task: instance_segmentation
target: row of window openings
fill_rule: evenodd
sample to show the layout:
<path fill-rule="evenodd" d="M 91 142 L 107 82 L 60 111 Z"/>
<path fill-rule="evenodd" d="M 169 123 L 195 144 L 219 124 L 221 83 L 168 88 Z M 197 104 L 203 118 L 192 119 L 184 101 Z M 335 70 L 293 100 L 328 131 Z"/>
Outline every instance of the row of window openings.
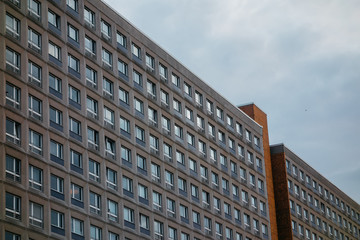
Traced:
<path fill-rule="evenodd" d="M 19 61 L 20 55 L 10 49 L 7 49 L 8 63 L 13 66 L 17 69 L 19 69 L 20 59 Z M 34 45 L 40 48 L 41 36 L 29 27 L 29 44 Z M 49 41 L 49 54 L 56 58 L 56 59 L 61 60 L 61 48 Z M 79 65 L 80 67 L 79 59 L 69 54 L 68 61 L 69 67 L 79 73 Z M 103 48 L 102 54 L 102 58 L 105 64 L 112 67 L 112 54 L 107 50 Z M 96 71 L 88 67 L 87 68 L 86 75 L 89 82 L 96 85 Z M 118 71 L 123 74 L 127 76 L 128 74 L 128 67 L 126 63 L 119 59 L 118 62 Z M 87 37 L 86 38 L 85 43 L 86 49 L 90 50 L 94 54 L 96 45 L 95 41 Z M 134 82 L 142 86 L 142 77 L 140 73 L 134 70 L 133 75 Z M 78 31 L 75 31 L 73 27 L 69 24 L 69 34 L 76 39 L 78 39 Z M 195 99 L 196 103 L 202 105 L 202 94 L 196 91 L 195 92 Z M 221 108 L 217 107 L 216 110 L 216 114 L 219 119 L 224 120 L 224 113 Z M 156 91 L 156 85 L 150 82 L 148 85 L 148 89 L 151 94 L 155 96 L 154 91 Z M 191 97 L 192 92 L 190 84 L 184 83 L 185 92 Z M 213 103 L 207 99 L 206 104 L 207 110 L 213 114 Z M 172 76 L 172 81 L 175 85 L 179 86 L 180 82 L 180 78 L 174 74 Z M 233 127 L 233 118 L 227 115 L 227 124 L 231 127 Z M 248 130 L 246 130 L 246 137 L 247 141 L 251 142 L 252 140 L 251 132 Z M 243 133 L 241 127 L 237 122 L 236 126 L 236 130 L 241 134 Z M 258 137 L 254 136 L 254 141 L 255 145 L 259 146 L 260 140 Z M 36 73 L 34 78 L 40 81 L 40 73 Z M 41 72 L 38 66 L 37 72 Z"/>
<path fill-rule="evenodd" d="M 6 85 L 6 98 L 8 103 L 20 109 L 20 89 L 12 84 L 8 83 Z M 29 112 L 31 116 L 41 120 L 42 118 L 42 101 L 34 96 L 29 95 Z M 62 113 L 60 110 L 50 107 L 50 121 L 58 125 L 62 126 Z M 87 99 L 87 110 L 92 116 L 97 118 L 98 112 L 98 105 L 97 101 L 89 97 Z M 114 125 L 114 111 L 104 106 L 104 118 L 105 124 L 109 124 L 113 129 Z M 69 99 L 80 102 L 80 91 L 69 85 Z M 70 118 L 70 128 L 72 128 L 76 134 L 81 135 L 81 127 L 79 122 L 72 118 Z M 130 121 L 122 117 L 120 119 L 120 129 L 130 134 Z M 136 138 L 144 142 L 145 142 L 145 130 L 137 126 L 135 127 Z M 159 141 L 157 137 L 150 135 L 150 147 L 158 151 L 159 147 Z M 150 121 L 157 123 L 157 111 L 150 107 L 148 112 Z M 98 146 L 98 138 L 95 130 L 88 131 L 90 140 Z M 183 134 L 182 127 L 176 124 L 174 125 L 175 135 L 180 138 L 183 138 Z M 187 142 L 191 145 L 195 147 L 195 135 L 187 132 Z M 206 155 L 206 146 L 205 142 L 199 139 L 198 142 L 199 151 Z M 162 119 L 162 126 L 170 132 L 170 120 L 163 116 Z M 210 147 L 210 157 L 213 161 L 217 161 L 217 154 L 215 149 Z M 227 167 L 227 162 L 226 157 L 220 154 L 220 161 L 222 165 Z M 165 155 L 169 157 L 172 156 L 170 149 L 172 149 L 166 145 L 164 148 Z M 262 169 L 262 160 L 256 157 L 256 162 L 257 168 Z M 238 145 L 238 152 L 240 156 L 244 156 L 244 148 L 240 145 Z M 143 107 L 141 102 L 136 97 L 134 100 L 135 109 L 140 103 L 140 107 Z M 251 164 L 254 162 L 252 153 L 248 152 L 248 160 Z M 235 144 L 233 139 L 229 138 L 229 145 L 232 150 Z M 219 136 L 225 134 L 219 130 Z M 210 129 L 215 130 L 211 125 Z M 234 170 L 233 166 L 230 167 Z"/>
<path fill-rule="evenodd" d="M 287 171 L 291 172 L 294 176 L 299 176 L 301 180 L 306 182 L 308 186 L 310 186 L 322 196 L 324 194 L 325 199 L 330 199 L 331 202 L 335 203 L 336 206 L 340 207 L 342 211 L 346 211 L 347 213 L 352 215 L 352 217 L 357 218 L 359 222 L 360 220 L 360 213 L 356 213 L 349 205 L 347 205 L 337 197 L 335 197 L 333 193 L 331 193 L 315 180 L 310 177 L 309 175 L 305 174 L 303 170 L 299 169 L 296 165 L 292 164 L 291 164 L 289 160 L 286 160 L 286 165 Z M 295 184 L 294 183 L 295 194 L 299 195 L 299 186 Z M 288 186 L 291 191 L 292 189 L 292 185 L 293 185 L 291 180 L 288 180 Z M 306 199 L 306 193 L 302 198 Z"/>
<path fill-rule="evenodd" d="M 328 224 L 324 221 L 320 221 L 322 220 L 318 217 L 315 218 L 315 215 L 311 212 L 310 215 L 308 210 L 304 208 L 302 209 L 301 205 L 297 204 L 296 205 L 296 210 L 295 207 L 295 202 L 291 200 L 290 201 L 290 209 L 294 212 L 296 211 L 297 216 L 301 218 L 302 216 L 305 220 L 317 225 L 320 229 L 321 227 L 321 223 L 323 223 L 323 230 L 326 231 L 326 224 Z M 335 211 L 331 211 L 331 210 L 328 206 L 326 209 L 326 213 L 328 217 L 333 219 L 333 221 L 338 223 L 338 225 L 344 227 L 342 228 L 347 228 L 355 234 L 357 233 L 357 227 L 349 221 L 348 221 L 339 214 L 337 215 Z M 325 206 L 323 206 L 322 210 L 325 214 Z"/>
<path fill-rule="evenodd" d="M 21 161 L 11 156 L 7 155 L 6 158 L 6 178 L 19 182 L 21 181 Z M 29 165 L 29 182 L 31 187 L 40 191 L 43 191 L 43 170 L 32 165 Z M 100 164 L 90 158 L 89 163 L 89 178 L 100 183 Z M 107 168 L 106 169 L 106 182 L 108 187 L 117 191 L 117 171 Z M 56 175 L 51 175 L 51 189 L 63 195 L 64 180 Z M 71 158 L 71 164 L 79 168 L 82 168 L 82 158 L 81 154 L 75 151 L 71 150 L 70 154 Z M 165 171 L 165 176 L 166 186 L 174 190 L 174 174 L 166 169 Z M 152 179 L 161 182 L 160 169 L 159 165 L 152 163 L 151 165 Z M 123 189 L 129 193 L 133 194 L 133 183 L 130 178 L 123 176 Z M 148 199 L 148 188 L 141 184 L 138 185 L 139 194 L 139 198 Z M 210 193 L 202 190 L 202 200 L 204 207 L 209 208 L 210 206 Z M 185 193 L 187 192 L 187 184 L 185 179 L 178 177 L 178 189 Z M 80 194 L 75 197 L 73 195 L 72 197 L 82 202 L 82 187 L 72 183 L 72 188 L 76 188 L 76 192 Z M 199 188 L 195 185 L 191 184 L 191 196 L 199 199 Z M 138 154 L 138 167 L 143 169 L 146 165 L 146 159 Z M 247 191 L 242 190 L 241 195 L 242 200 L 245 204 L 249 204 L 249 195 Z M 258 206 L 258 201 L 255 196 L 251 196 L 251 206 L 257 210 Z M 232 186 L 232 192 L 235 197 L 239 198 L 239 187 L 234 184 Z M 266 215 L 266 203 L 260 200 L 260 210 L 263 215 Z M 229 191 L 229 183 L 227 179 L 222 178 L 222 185 L 224 190 Z M 220 210 L 220 202 L 218 198 L 214 197 L 214 209 Z M 212 171 L 212 180 L 214 184 L 218 184 L 218 175 Z M 228 204 L 224 203 L 224 210 L 226 214 L 231 215 L 231 211 Z M 160 197 L 158 200 L 154 200 L 154 206 L 161 206 L 161 199 L 161 195 L 155 195 Z M 259 179 L 259 185 L 263 186 L 263 182 Z M 54 147 L 53 150 L 59 152 L 59 149 Z"/>

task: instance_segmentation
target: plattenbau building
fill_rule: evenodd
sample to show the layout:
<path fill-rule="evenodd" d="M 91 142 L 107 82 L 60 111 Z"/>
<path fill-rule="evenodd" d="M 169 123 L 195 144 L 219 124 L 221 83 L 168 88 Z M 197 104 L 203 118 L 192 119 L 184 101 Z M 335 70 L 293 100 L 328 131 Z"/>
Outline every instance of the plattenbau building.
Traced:
<path fill-rule="evenodd" d="M 261 126 L 207 85 L 103 2 L 96 0 L 83 1 L 79 0 L 8 0 L 0 2 L 0 125 L 4 130 L 0 134 L 0 239 L 107 239 L 112 240 L 137 239 L 270 239 L 270 223 Z"/>

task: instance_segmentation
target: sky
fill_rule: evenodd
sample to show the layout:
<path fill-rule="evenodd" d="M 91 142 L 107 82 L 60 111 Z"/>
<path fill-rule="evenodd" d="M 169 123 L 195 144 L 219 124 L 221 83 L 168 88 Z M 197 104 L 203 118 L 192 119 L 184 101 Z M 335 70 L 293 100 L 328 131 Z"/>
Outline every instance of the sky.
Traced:
<path fill-rule="evenodd" d="M 360 204 L 360 193 L 358 185 L 360 181 L 360 51 L 360 0 L 308 0 L 300 1 L 278 0 L 143 0 L 105 0 L 108 4 L 171 55 L 236 106 L 253 102 L 268 115 L 270 144 L 283 143 L 291 150 L 353 199 Z"/>

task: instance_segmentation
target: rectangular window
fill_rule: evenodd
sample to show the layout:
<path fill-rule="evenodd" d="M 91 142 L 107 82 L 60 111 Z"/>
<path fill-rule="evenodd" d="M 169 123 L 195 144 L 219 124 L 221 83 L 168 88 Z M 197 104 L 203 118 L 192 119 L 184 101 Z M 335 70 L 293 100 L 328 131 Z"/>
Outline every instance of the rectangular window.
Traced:
<path fill-rule="evenodd" d="M 161 90 L 160 94 L 161 102 L 167 106 L 169 105 L 169 94 L 162 89 Z"/>
<path fill-rule="evenodd" d="M 5 196 L 6 200 L 5 213 L 6 216 L 12 218 L 19 220 L 21 220 L 21 197 L 14 195 L 10 193 L 6 192 Z"/>
<path fill-rule="evenodd" d="M 161 211 L 162 205 L 162 195 L 159 193 L 155 191 L 153 191 L 153 205 L 154 209 L 159 210 Z"/>
<path fill-rule="evenodd" d="M 104 65 L 109 68 L 112 69 L 112 53 L 106 49 L 104 47 L 102 50 L 102 57 L 103 65 Z"/>
<path fill-rule="evenodd" d="M 29 224 L 38 227 L 43 228 L 44 213 L 43 212 L 43 205 L 38 204 L 33 202 L 29 202 Z"/>
<path fill-rule="evenodd" d="M 166 80 L 167 80 L 168 76 L 168 71 L 167 66 L 166 68 L 163 64 L 159 63 L 159 71 L 160 77 L 161 77 Z"/>
<path fill-rule="evenodd" d="M 7 47 L 6 48 L 6 68 L 11 70 L 13 72 L 17 74 L 21 73 L 20 72 L 20 54 L 13 50 Z"/>
<path fill-rule="evenodd" d="M 160 166 L 154 163 L 151 163 L 152 178 L 154 180 L 152 181 L 161 182 L 160 171 Z"/>
<path fill-rule="evenodd" d="M 141 142 L 145 142 L 145 133 L 144 129 L 141 128 L 137 126 L 135 126 L 135 129 L 136 139 L 140 140 Z"/>
<path fill-rule="evenodd" d="M 80 236 L 84 236 L 84 222 L 81 220 L 77 219 L 73 217 L 71 219 L 71 231 L 72 233 Z"/>
<path fill-rule="evenodd" d="M 113 96 L 114 90 L 113 84 L 114 86 L 113 82 L 108 79 L 104 77 L 103 80 L 103 89 L 104 95 L 110 97 L 112 100 Z"/>
<path fill-rule="evenodd" d="M 80 73 L 80 60 L 70 54 L 68 56 L 68 67 L 78 73 Z"/>
<path fill-rule="evenodd" d="M 84 20 L 92 27 L 96 26 L 95 25 L 95 13 L 91 10 L 89 8 L 85 7 L 84 10 Z"/>
<path fill-rule="evenodd" d="M 110 159 L 115 159 L 116 151 L 115 141 L 105 136 L 105 150 L 106 156 L 112 158 Z"/>
<path fill-rule="evenodd" d="M 150 56 L 152 55 L 146 54 L 146 66 L 150 68 L 152 70 L 154 70 L 155 66 L 155 61 L 154 57 Z"/>
<path fill-rule="evenodd" d="M 97 71 L 96 71 L 90 67 L 86 65 L 86 77 L 87 83 L 89 83 L 91 87 L 97 88 Z"/>
<path fill-rule="evenodd" d="M 30 129 L 29 130 L 29 150 L 37 154 L 42 155 L 43 151 L 42 149 L 43 145 L 43 138 L 42 134 L 39 133 Z"/>
<path fill-rule="evenodd" d="M 123 117 L 120 117 L 120 129 L 130 134 L 130 121 L 127 119 Z"/>
<path fill-rule="evenodd" d="M 149 141 L 150 149 L 154 150 L 156 152 L 154 153 L 158 153 L 159 147 L 159 139 L 156 137 L 152 135 L 149 136 Z"/>
<path fill-rule="evenodd" d="M 59 61 L 61 61 L 61 48 L 55 44 L 49 41 L 48 47 L 49 49 L 49 55 L 51 56 Z"/>
<path fill-rule="evenodd" d="M 30 83 L 34 83 L 36 85 L 40 87 L 42 86 L 42 68 L 36 64 L 31 61 L 29 61 L 28 64 L 28 78 Z"/>
<path fill-rule="evenodd" d="M 21 127 L 20 123 L 14 121 L 8 118 L 6 118 L 6 140 L 18 145 L 22 144 L 21 143 L 20 139 Z"/>
<path fill-rule="evenodd" d="M 149 80 L 147 82 L 147 91 L 149 95 L 153 98 L 156 98 L 156 84 Z"/>
<path fill-rule="evenodd" d="M 100 163 L 98 163 L 98 162 L 91 159 L 89 159 L 89 179 L 91 179 L 97 182 L 100 182 Z"/>
<path fill-rule="evenodd" d="M 172 73 L 172 77 L 171 80 L 172 78 L 172 82 L 176 87 L 180 88 L 180 76 L 179 78 L 176 74 Z"/>
<path fill-rule="evenodd" d="M 118 71 L 121 76 L 121 74 L 127 76 L 128 76 L 128 64 L 123 61 L 120 59 L 118 59 Z"/>
<path fill-rule="evenodd" d="M 218 107 L 217 106 L 216 113 L 217 117 L 221 120 L 224 120 L 224 114 L 222 109 Z"/>
<path fill-rule="evenodd" d="M 131 150 L 123 146 L 121 146 L 121 156 L 122 160 L 126 161 L 130 163 L 132 162 L 131 154 Z"/>
<path fill-rule="evenodd" d="M 114 118 L 114 111 L 104 106 L 104 122 L 106 127 L 107 124 L 111 126 L 111 128 L 114 128 L 115 121 Z"/>
<path fill-rule="evenodd" d="M 70 157 L 71 165 L 75 165 L 74 166 L 82 169 L 83 165 L 82 156 L 80 153 L 75 151 L 71 149 L 70 152 Z"/>
<path fill-rule="evenodd" d="M 129 92 L 121 88 L 119 88 L 119 99 L 121 102 L 127 104 L 125 105 L 129 105 Z"/>
<path fill-rule="evenodd" d="M 135 44 L 133 42 L 132 45 L 132 54 L 138 58 L 141 59 L 141 48 Z"/>
<path fill-rule="evenodd" d="M 20 20 L 16 18 L 10 14 L 6 12 L 6 33 L 16 39 L 20 39 Z"/>
<path fill-rule="evenodd" d="M 98 102 L 94 99 L 88 96 L 87 97 L 87 110 L 88 116 L 92 117 L 93 118 L 98 119 Z"/>
<path fill-rule="evenodd" d="M 28 44 L 29 48 L 30 48 L 40 53 L 41 51 L 41 35 L 37 32 L 31 28 L 29 26 L 28 31 Z"/>
<path fill-rule="evenodd" d="M 139 197 L 144 199 L 148 199 L 148 188 L 145 186 L 141 184 L 138 184 L 138 195 Z"/>
<path fill-rule="evenodd" d="M 102 238 L 102 229 L 99 227 L 92 225 L 90 225 L 90 239 L 93 240 L 101 240 Z"/>
<path fill-rule="evenodd" d="M 21 161 L 18 159 L 9 155 L 6 155 L 6 178 L 14 181 L 21 182 Z"/>
<path fill-rule="evenodd" d="M 70 24 L 68 24 L 68 37 L 75 41 L 75 42 L 79 43 L 79 30 L 72 25 Z"/>
<path fill-rule="evenodd" d="M 48 20 L 49 24 L 53 25 L 56 28 L 60 30 L 60 16 L 55 13 L 49 9 L 48 12 Z"/>
<path fill-rule="evenodd" d="M 127 191 L 131 193 L 133 192 L 133 180 L 125 176 L 123 176 L 122 180 L 122 184 L 123 190 Z"/>
<path fill-rule="evenodd" d="M 124 207 L 123 210 L 123 215 L 124 221 L 132 223 L 134 223 L 134 210 L 130 208 L 126 207 Z"/>
<path fill-rule="evenodd" d="M 91 56 L 95 56 L 96 54 L 96 41 L 92 39 L 86 35 L 85 36 L 85 50 L 89 53 L 90 53 Z"/>
<path fill-rule="evenodd" d="M 111 25 L 102 19 L 101 20 L 101 30 L 102 36 L 106 38 L 108 40 L 110 40 L 111 36 Z"/>
<path fill-rule="evenodd" d="M 59 78 L 50 73 L 49 76 L 49 86 L 50 90 L 53 90 L 60 94 L 62 93 L 62 80 Z"/>
<path fill-rule="evenodd" d="M 20 109 L 21 91 L 18 87 L 8 82 L 6 82 L 6 104 L 14 107 L 18 109 Z"/>
<path fill-rule="evenodd" d="M 184 82 L 184 90 L 185 94 L 189 96 L 190 97 L 192 97 L 192 89 L 191 85 L 187 84 L 189 83 Z"/>
<path fill-rule="evenodd" d="M 112 189 L 117 190 L 117 172 L 109 168 L 106 168 L 106 174 L 107 182 L 107 186 Z"/>
<path fill-rule="evenodd" d="M 64 213 L 59 212 L 53 209 L 51 209 L 51 226 L 54 227 L 61 229 L 64 229 Z"/>
<path fill-rule="evenodd" d="M 63 159 L 63 145 L 58 142 L 54 141 L 55 140 L 50 140 L 50 154 L 55 157 L 61 159 Z"/>
<path fill-rule="evenodd" d="M 81 95 L 80 94 L 80 90 L 70 85 L 69 86 L 69 99 L 73 101 L 75 103 L 80 104 Z"/>
<path fill-rule="evenodd" d="M 28 103 L 29 109 L 29 116 L 30 116 L 36 119 L 41 120 L 42 120 L 42 101 L 39 99 L 31 95 L 29 95 Z"/>
<path fill-rule="evenodd" d="M 71 198 L 76 200 L 80 202 L 83 202 L 83 187 L 79 186 L 79 185 L 72 183 L 71 184 Z"/>
<path fill-rule="evenodd" d="M 141 214 L 139 214 L 140 222 L 140 228 L 142 228 L 148 230 L 149 230 L 149 217 L 145 215 Z"/>
<path fill-rule="evenodd" d="M 75 134 L 79 136 L 81 136 L 81 123 L 78 121 L 71 117 L 69 117 L 69 130 L 70 132 Z"/>
<path fill-rule="evenodd" d="M 141 113 L 142 114 L 144 114 L 144 108 L 143 104 L 144 105 L 142 101 L 136 98 L 134 98 L 134 106 L 135 110 Z"/>
<path fill-rule="evenodd" d="M 133 71 L 133 82 L 139 86 L 143 87 L 141 86 L 143 86 L 142 76 L 138 71 L 134 70 Z"/>
<path fill-rule="evenodd" d="M 58 176 L 51 174 L 51 179 L 50 177 L 51 183 L 51 190 L 61 194 L 65 193 L 64 192 L 64 179 Z"/>
<path fill-rule="evenodd" d="M 69 7 L 76 12 L 78 12 L 78 0 L 67 0 L 67 6 Z"/>
<path fill-rule="evenodd" d="M 127 48 L 127 43 L 126 36 L 119 32 L 117 32 L 117 41 L 118 45 L 123 46 L 121 47 Z"/>
<path fill-rule="evenodd" d="M 147 167 L 146 158 L 138 154 L 137 153 L 136 159 L 137 157 L 137 167 L 143 170 L 143 171 L 147 171 Z"/>

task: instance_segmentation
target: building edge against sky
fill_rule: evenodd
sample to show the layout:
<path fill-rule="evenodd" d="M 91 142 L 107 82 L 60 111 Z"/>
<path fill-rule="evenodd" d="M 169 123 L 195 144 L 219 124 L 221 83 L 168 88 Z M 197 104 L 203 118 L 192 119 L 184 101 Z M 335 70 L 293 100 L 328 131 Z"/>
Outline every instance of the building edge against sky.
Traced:
<path fill-rule="evenodd" d="M 0 97 L 0 124 L 6 131 L 0 133 L 0 193 L 0 239 L 14 239 L 69 238 L 80 240 L 89 238 L 118 240 L 143 238 L 148 239 L 299 239 L 303 238 L 322 239 L 359 239 L 360 206 L 353 201 L 283 145 L 270 146 L 266 114 L 254 104 L 236 107 L 202 81 L 107 5 L 98 0 L 72 0 L 30 1 L 4 0 L 0 2 L 1 21 L 0 32 Z"/>

